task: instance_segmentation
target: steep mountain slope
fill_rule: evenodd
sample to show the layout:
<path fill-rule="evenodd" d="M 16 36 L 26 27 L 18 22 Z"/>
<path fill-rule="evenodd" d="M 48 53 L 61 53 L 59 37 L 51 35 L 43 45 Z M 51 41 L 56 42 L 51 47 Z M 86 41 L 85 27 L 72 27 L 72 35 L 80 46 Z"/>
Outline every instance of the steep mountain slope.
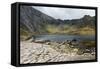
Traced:
<path fill-rule="evenodd" d="M 21 30 L 27 30 L 29 32 L 38 32 L 36 33 L 46 32 L 45 28 L 46 24 L 57 24 L 60 22 L 55 19 L 39 11 L 35 9 L 30 6 L 21 6 L 20 9 L 20 26 Z"/>

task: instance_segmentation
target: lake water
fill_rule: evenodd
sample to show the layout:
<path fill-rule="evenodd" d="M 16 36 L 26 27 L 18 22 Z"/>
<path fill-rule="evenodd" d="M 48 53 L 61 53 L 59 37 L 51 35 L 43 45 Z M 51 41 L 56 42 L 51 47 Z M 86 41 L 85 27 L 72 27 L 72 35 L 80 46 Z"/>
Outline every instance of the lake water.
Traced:
<path fill-rule="evenodd" d="M 81 36 L 77 35 L 39 35 L 35 36 L 36 38 L 36 40 L 45 40 L 56 41 L 60 41 L 71 40 L 75 39 L 79 41 L 82 40 L 95 40 L 95 36 L 85 36 L 79 35 Z"/>

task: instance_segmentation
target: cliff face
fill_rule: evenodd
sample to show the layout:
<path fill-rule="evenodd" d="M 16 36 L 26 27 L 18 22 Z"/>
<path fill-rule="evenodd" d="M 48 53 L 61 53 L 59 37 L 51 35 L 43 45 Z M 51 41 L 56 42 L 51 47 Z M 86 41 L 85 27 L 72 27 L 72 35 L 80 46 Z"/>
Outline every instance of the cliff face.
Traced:
<path fill-rule="evenodd" d="M 51 29 L 54 24 L 55 28 L 57 27 L 61 27 L 60 26 L 62 27 L 58 29 L 63 29 L 64 24 L 65 25 L 72 26 L 70 27 L 74 26 L 78 28 L 85 27 L 86 26 L 90 27 L 94 29 L 95 27 L 95 17 L 96 16 L 92 17 L 88 15 L 86 15 L 82 18 L 78 19 L 67 20 L 55 19 L 53 17 L 46 15 L 46 14 L 39 11 L 30 6 L 21 6 L 20 9 L 20 29 L 22 30 L 19 30 L 23 33 L 27 33 L 25 32 L 31 33 L 35 32 L 36 33 L 48 33 L 47 26 L 47 25 L 51 25 Z"/>

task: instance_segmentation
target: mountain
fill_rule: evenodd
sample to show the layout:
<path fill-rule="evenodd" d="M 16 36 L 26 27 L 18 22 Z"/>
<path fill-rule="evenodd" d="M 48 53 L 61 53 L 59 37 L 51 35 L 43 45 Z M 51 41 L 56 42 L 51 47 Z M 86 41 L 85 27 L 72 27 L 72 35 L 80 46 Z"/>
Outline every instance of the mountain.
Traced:
<path fill-rule="evenodd" d="M 42 12 L 35 9 L 31 6 L 21 6 L 20 9 L 20 31 L 21 35 L 37 34 L 47 33 L 51 34 L 49 33 L 54 34 L 80 34 L 86 32 L 85 35 L 88 31 L 88 34 L 91 34 L 91 30 L 94 34 L 95 26 L 95 16 L 91 17 L 93 16 L 86 15 L 83 17 L 79 19 L 66 20 L 56 19 L 44 13 L 42 13 Z"/>
<path fill-rule="evenodd" d="M 30 6 L 21 6 L 20 9 L 20 27 L 23 32 L 23 30 L 27 30 L 29 32 L 34 32 L 41 33 L 42 31 L 42 33 L 46 31 L 45 28 L 46 24 L 60 24 L 58 23 L 60 22 L 55 19 L 39 11 L 35 9 Z M 24 32 L 25 32 L 26 31 L 24 31 Z"/>
<path fill-rule="evenodd" d="M 87 26 L 91 27 L 95 27 L 95 16 L 91 17 L 90 15 L 85 15 L 85 16 L 79 19 L 66 20 L 64 20 L 64 23 L 72 26 L 73 25 L 79 27 L 83 27 Z"/>

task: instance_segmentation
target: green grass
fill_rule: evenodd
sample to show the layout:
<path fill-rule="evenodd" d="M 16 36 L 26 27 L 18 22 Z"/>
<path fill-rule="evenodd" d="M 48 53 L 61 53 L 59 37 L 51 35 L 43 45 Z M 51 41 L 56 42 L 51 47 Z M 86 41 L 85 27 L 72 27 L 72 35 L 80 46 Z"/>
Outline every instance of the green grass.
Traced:
<path fill-rule="evenodd" d="M 76 29 L 72 29 L 74 28 L 67 25 L 58 26 L 54 25 L 48 25 L 47 24 L 46 29 L 48 32 L 48 33 L 55 34 L 68 34 L 70 30 L 73 30 L 71 29 L 75 30 Z"/>

